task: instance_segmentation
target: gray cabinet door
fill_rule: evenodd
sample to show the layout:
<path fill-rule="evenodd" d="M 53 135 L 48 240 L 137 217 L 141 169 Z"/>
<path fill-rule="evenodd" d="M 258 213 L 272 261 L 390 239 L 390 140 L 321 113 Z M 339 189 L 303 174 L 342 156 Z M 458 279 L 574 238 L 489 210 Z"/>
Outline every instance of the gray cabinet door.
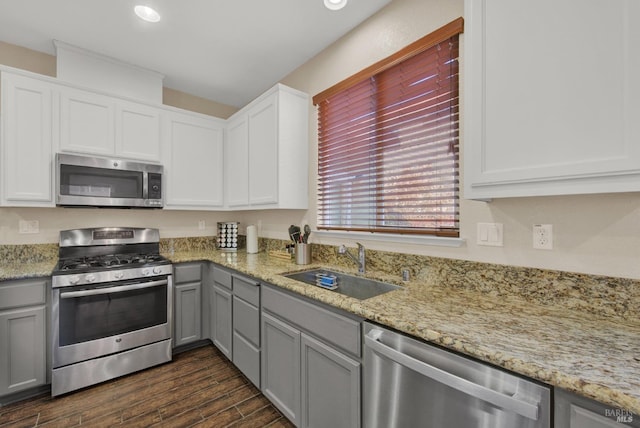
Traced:
<path fill-rule="evenodd" d="M 212 293 L 212 312 L 210 315 L 212 318 L 211 331 L 212 341 L 216 346 L 227 358 L 232 359 L 232 293 L 214 283 Z"/>
<path fill-rule="evenodd" d="M 174 329 L 174 346 L 180 346 L 201 339 L 201 282 L 181 284 L 175 286 L 174 293 L 175 297 L 174 306 L 174 314 L 175 318 Z"/>
<path fill-rule="evenodd" d="M 39 306 L 22 309 L 18 309 L 0 312 L 0 396 L 24 390 L 29 388 L 46 384 L 46 342 L 45 319 L 46 310 L 45 306 Z"/>
<path fill-rule="evenodd" d="M 301 337 L 302 354 L 301 365 L 302 410 L 301 414 L 302 418 L 300 426 L 307 428 L 339 427 L 352 428 L 360 427 L 360 380 L 361 364 L 321 342 L 303 333 Z"/>
<path fill-rule="evenodd" d="M 284 415 L 298 426 L 300 426 L 300 408 L 301 404 L 300 391 L 300 331 L 262 311 L 261 321 L 262 339 L 261 378 L 262 392 Z"/>
<path fill-rule="evenodd" d="M 560 388 L 555 388 L 554 393 L 554 427 L 559 428 L 609 428 L 640 427 L 640 421 L 634 414 L 629 411 L 595 401 L 586 397 L 577 395 Z"/>

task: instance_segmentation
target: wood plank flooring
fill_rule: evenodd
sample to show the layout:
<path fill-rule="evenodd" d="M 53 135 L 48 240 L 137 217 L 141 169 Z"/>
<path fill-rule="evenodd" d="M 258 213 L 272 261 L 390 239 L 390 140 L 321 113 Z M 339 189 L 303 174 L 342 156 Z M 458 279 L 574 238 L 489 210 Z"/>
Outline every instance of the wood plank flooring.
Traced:
<path fill-rule="evenodd" d="M 74 426 L 103 427 L 253 427 L 287 428 L 294 427 L 214 346 L 207 346 L 175 355 L 172 362 L 55 398 L 47 394 L 0 408 L 0 427 L 70 427 Z"/>

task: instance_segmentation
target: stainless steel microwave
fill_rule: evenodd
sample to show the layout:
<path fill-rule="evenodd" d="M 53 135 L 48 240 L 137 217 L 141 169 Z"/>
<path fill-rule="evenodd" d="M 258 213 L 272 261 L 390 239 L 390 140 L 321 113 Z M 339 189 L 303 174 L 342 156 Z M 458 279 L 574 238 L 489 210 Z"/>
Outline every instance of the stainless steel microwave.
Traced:
<path fill-rule="evenodd" d="M 161 165 L 110 158 L 57 153 L 56 158 L 56 205 L 61 206 L 90 207 L 137 208 L 163 208 L 162 178 L 163 169 Z"/>

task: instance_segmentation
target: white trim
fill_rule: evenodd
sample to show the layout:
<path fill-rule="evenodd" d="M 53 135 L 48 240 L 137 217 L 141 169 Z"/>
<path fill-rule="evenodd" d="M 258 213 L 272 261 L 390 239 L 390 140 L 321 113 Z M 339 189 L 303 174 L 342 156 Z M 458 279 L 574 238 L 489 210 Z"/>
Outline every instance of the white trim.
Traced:
<path fill-rule="evenodd" d="M 441 237 L 428 235 L 409 235 L 363 232 L 334 231 L 316 230 L 313 234 L 323 238 L 357 239 L 359 241 L 373 241 L 392 242 L 425 245 L 452 247 L 463 247 L 467 241 L 463 238 Z"/>

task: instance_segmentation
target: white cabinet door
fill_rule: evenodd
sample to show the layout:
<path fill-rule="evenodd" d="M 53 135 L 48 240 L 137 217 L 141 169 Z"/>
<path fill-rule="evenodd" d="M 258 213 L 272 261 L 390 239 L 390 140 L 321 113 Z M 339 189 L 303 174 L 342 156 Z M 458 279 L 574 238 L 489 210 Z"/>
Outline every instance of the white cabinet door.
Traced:
<path fill-rule="evenodd" d="M 143 104 L 66 87 L 61 90 L 60 101 L 60 150 L 67 152 L 93 154 L 105 156 L 114 156 L 156 162 L 160 160 L 160 109 Z"/>
<path fill-rule="evenodd" d="M 464 177 L 466 198 L 482 198 L 632 191 L 640 190 L 640 89 L 640 30 L 635 24 L 640 18 L 640 3 L 634 0 L 597 0 L 586 2 L 575 0 L 552 0 L 517 2 L 506 0 L 465 0 L 465 88 Z"/>
<path fill-rule="evenodd" d="M 249 130 L 249 201 L 251 205 L 274 204 L 278 202 L 278 128 L 277 124 L 278 116 L 277 112 L 278 104 L 277 93 L 254 105 L 248 112 Z"/>
<path fill-rule="evenodd" d="M 246 207 L 249 203 L 249 172 L 248 167 L 249 159 L 248 136 L 248 122 L 246 113 L 233 118 L 227 123 L 224 158 L 225 172 L 224 178 L 225 184 L 226 207 L 233 208 Z"/>
<path fill-rule="evenodd" d="M 308 96 L 300 91 L 278 84 L 259 97 L 233 117 L 227 126 L 226 164 L 228 168 L 226 177 L 227 183 L 227 207 L 235 209 L 248 207 L 254 209 L 280 208 L 285 209 L 308 209 Z"/>
<path fill-rule="evenodd" d="M 160 111 L 156 108 L 131 102 L 120 101 L 116 107 L 116 120 L 115 124 L 116 134 L 116 154 L 124 157 L 149 161 L 160 161 Z"/>
<path fill-rule="evenodd" d="M 223 136 L 224 122 L 214 118 L 209 119 L 199 116 L 167 112 L 163 131 L 166 147 L 163 151 L 165 174 L 165 186 L 167 190 L 165 202 L 165 208 L 187 209 L 211 209 L 223 206 Z"/>
<path fill-rule="evenodd" d="M 65 88 L 61 91 L 60 98 L 60 149 L 67 152 L 86 153 L 102 155 L 115 155 L 115 135 L 114 116 L 115 106 L 113 98 L 71 88 Z"/>
<path fill-rule="evenodd" d="M 52 85 L 35 79 L 3 72 L 1 77 L 2 107 L 2 119 L 1 154 L 2 206 L 54 206 L 52 190 L 53 177 L 52 138 Z"/>

